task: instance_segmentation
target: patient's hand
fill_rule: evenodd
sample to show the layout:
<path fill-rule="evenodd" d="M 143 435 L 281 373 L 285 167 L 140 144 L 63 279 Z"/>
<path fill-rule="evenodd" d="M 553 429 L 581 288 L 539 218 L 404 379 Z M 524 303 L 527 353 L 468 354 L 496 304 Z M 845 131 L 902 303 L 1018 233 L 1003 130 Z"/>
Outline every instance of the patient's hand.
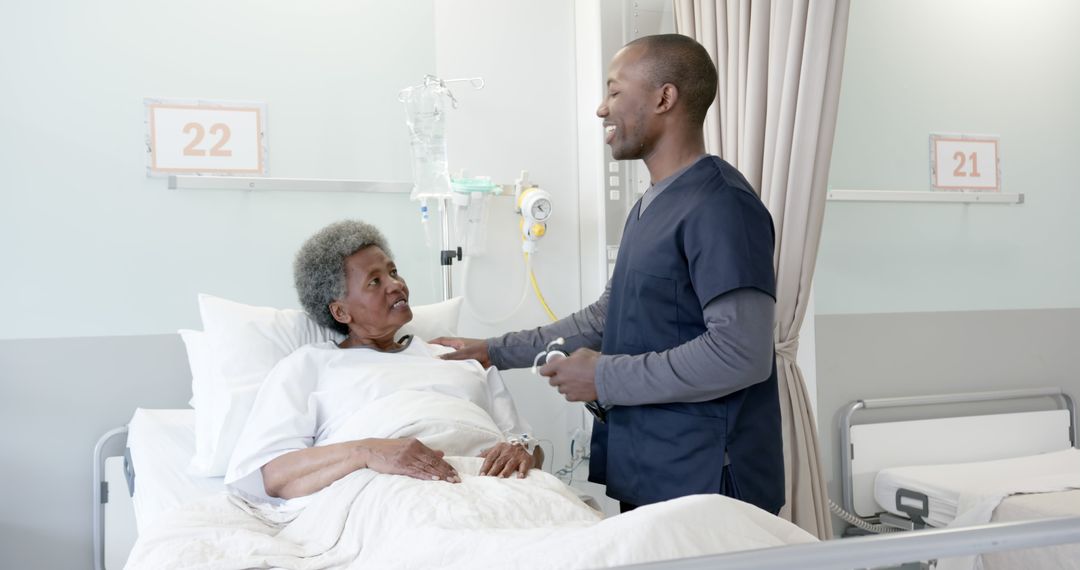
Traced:
<path fill-rule="evenodd" d="M 455 352 L 442 355 L 440 358 L 447 360 L 468 360 L 470 359 L 477 360 L 485 369 L 491 366 L 486 340 L 482 339 L 477 339 L 453 337 L 440 337 L 429 341 L 433 344 L 437 344 L 456 349 Z"/>
<path fill-rule="evenodd" d="M 504 478 L 516 475 L 519 479 L 525 477 L 529 469 L 535 466 L 534 457 L 521 445 L 502 442 L 480 453 L 480 457 L 486 458 L 479 472 L 480 475 L 490 475 Z"/>
<path fill-rule="evenodd" d="M 460 477 L 454 468 L 444 460 L 442 451 L 433 450 L 414 438 L 403 439 L 369 439 L 362 442 L 367 454 L 365 466 L 380 473 L 404 475 L 415 478 L 429 480 L 442 480 L 454 483 L 460 482 Z"/>

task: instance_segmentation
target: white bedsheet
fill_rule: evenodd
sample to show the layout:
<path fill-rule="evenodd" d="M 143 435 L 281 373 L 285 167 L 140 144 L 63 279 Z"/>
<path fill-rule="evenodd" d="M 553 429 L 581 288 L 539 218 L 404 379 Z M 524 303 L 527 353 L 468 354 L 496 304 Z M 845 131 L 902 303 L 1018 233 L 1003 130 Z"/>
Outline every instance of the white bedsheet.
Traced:
<path fill-rule="evenodd" d="M 133 499 L 137 528 L 140 534 L 163 513 L 195 500 L 221 492 L 224 488 L 223 477 L 200 477 L 187 474 L 187 468 L 194 451 L 194 435 L 195 411 L 190 409 L 173 409 L 153 410 L 140 408 L 136 410 L 128 426 L 129 430 L 127 442 L 135 469 L 135 492 Z"/>
<path fill-rule="evenodd" d="M 165 515 L 141 535 L 128 561 L 128 569 L 203 568 L 224 569 L 255 568 L 319 569 L 331 568 L 591 568 L 809 542 L 817 540 L 794 525 L 747 504 L 716 495 L 686 497 L 648 506 L 606 520 L 575 498 L 573 491 L 549 474 L 533 469 L 525 480 L 476 476 L 481 458 L 449 458 L 464 480 L 459 484 L 425 481 L 361 469 L 311 497 L 304 507 L 255 505 L 224 492 Z"/>

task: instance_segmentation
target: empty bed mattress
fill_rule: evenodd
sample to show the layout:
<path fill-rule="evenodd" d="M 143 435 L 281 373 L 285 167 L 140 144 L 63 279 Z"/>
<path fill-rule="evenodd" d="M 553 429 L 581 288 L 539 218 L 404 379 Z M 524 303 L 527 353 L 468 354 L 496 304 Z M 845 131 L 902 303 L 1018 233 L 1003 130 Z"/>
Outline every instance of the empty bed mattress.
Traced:
<path fill-rule="evenodd" d="M 993 511 L 1004 498 L 1015 494 L 1052 492 L 1080 488 L 1080 449 L 1067 449 L 1038 455 L 979 462 L 897 467 L 880 470 L 875 480 L 875 499 L 883 509 L 897 515 L 906 516 L 897 506 L 897 491 L 903 489 L 926 495 L 928 499 L 927 524 L 936 527 L 948 526 L 963 515 L 962 524 L 979 524 L 988 522 Z M 1076 514 L 1080 514 L 1080 503 L 1073 502 Z M 1049 512 L 1044 516 L 1055 516 Z"/>

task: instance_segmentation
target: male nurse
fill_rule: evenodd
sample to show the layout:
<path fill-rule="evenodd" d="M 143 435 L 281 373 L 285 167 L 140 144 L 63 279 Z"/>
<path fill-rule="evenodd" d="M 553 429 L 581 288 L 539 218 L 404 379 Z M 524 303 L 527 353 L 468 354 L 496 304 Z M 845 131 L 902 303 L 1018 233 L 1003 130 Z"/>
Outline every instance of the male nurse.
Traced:
<path fill-rule="evenodd" d="M 717 90 L 717 71 L 705 48 L 689 37 L 672 34 L 641 37 L 622 48 L 610 63 L 606 94 L 596 113 L 603 121 L 606 142 L 617 160 L 644 160 L 652 182 L 627 218 L 612 278 L 599 301 L 553 324 L 484 340 L 445 338 L 434 341 L 459 349 L 443 358 L 476 360 L 502 369 L 525 367 L 555 338 L 563 337 L 568 355 L 539 369 L 568 401 L 590 402 L 600 410 L 593 429 L 589 480 L 606 486 L 607 495 L 619 501 L 623 512 L 645 505 L 691 494 L 719 493 L 778 514 L 785 501 L 781 425 L 773 339 L 775 280 L 772 266 L 774 231 L 770 215 L 745 178 L 723 159 L 705 153 L 703 123 Z"/>

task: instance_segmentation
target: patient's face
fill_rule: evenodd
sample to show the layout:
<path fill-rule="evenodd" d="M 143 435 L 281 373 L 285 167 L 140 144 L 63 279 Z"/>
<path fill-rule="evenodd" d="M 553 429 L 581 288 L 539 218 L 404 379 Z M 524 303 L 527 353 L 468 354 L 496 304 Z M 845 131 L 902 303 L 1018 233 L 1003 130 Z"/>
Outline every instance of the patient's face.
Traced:
<path fill-rule="evenodd" d="M 382 249 L 376 246 L 369 246 L 347 257 L 345 261 L 346 294 L 340 302 L 350 318 L 349 323 L 354 335 L 370 339 L 380 339 L 391 337 L 403 325 L 412 319 L 412 312 L 408 303 L 409 291 L 404 279 L 399 275 L 395 264 Z"/>

